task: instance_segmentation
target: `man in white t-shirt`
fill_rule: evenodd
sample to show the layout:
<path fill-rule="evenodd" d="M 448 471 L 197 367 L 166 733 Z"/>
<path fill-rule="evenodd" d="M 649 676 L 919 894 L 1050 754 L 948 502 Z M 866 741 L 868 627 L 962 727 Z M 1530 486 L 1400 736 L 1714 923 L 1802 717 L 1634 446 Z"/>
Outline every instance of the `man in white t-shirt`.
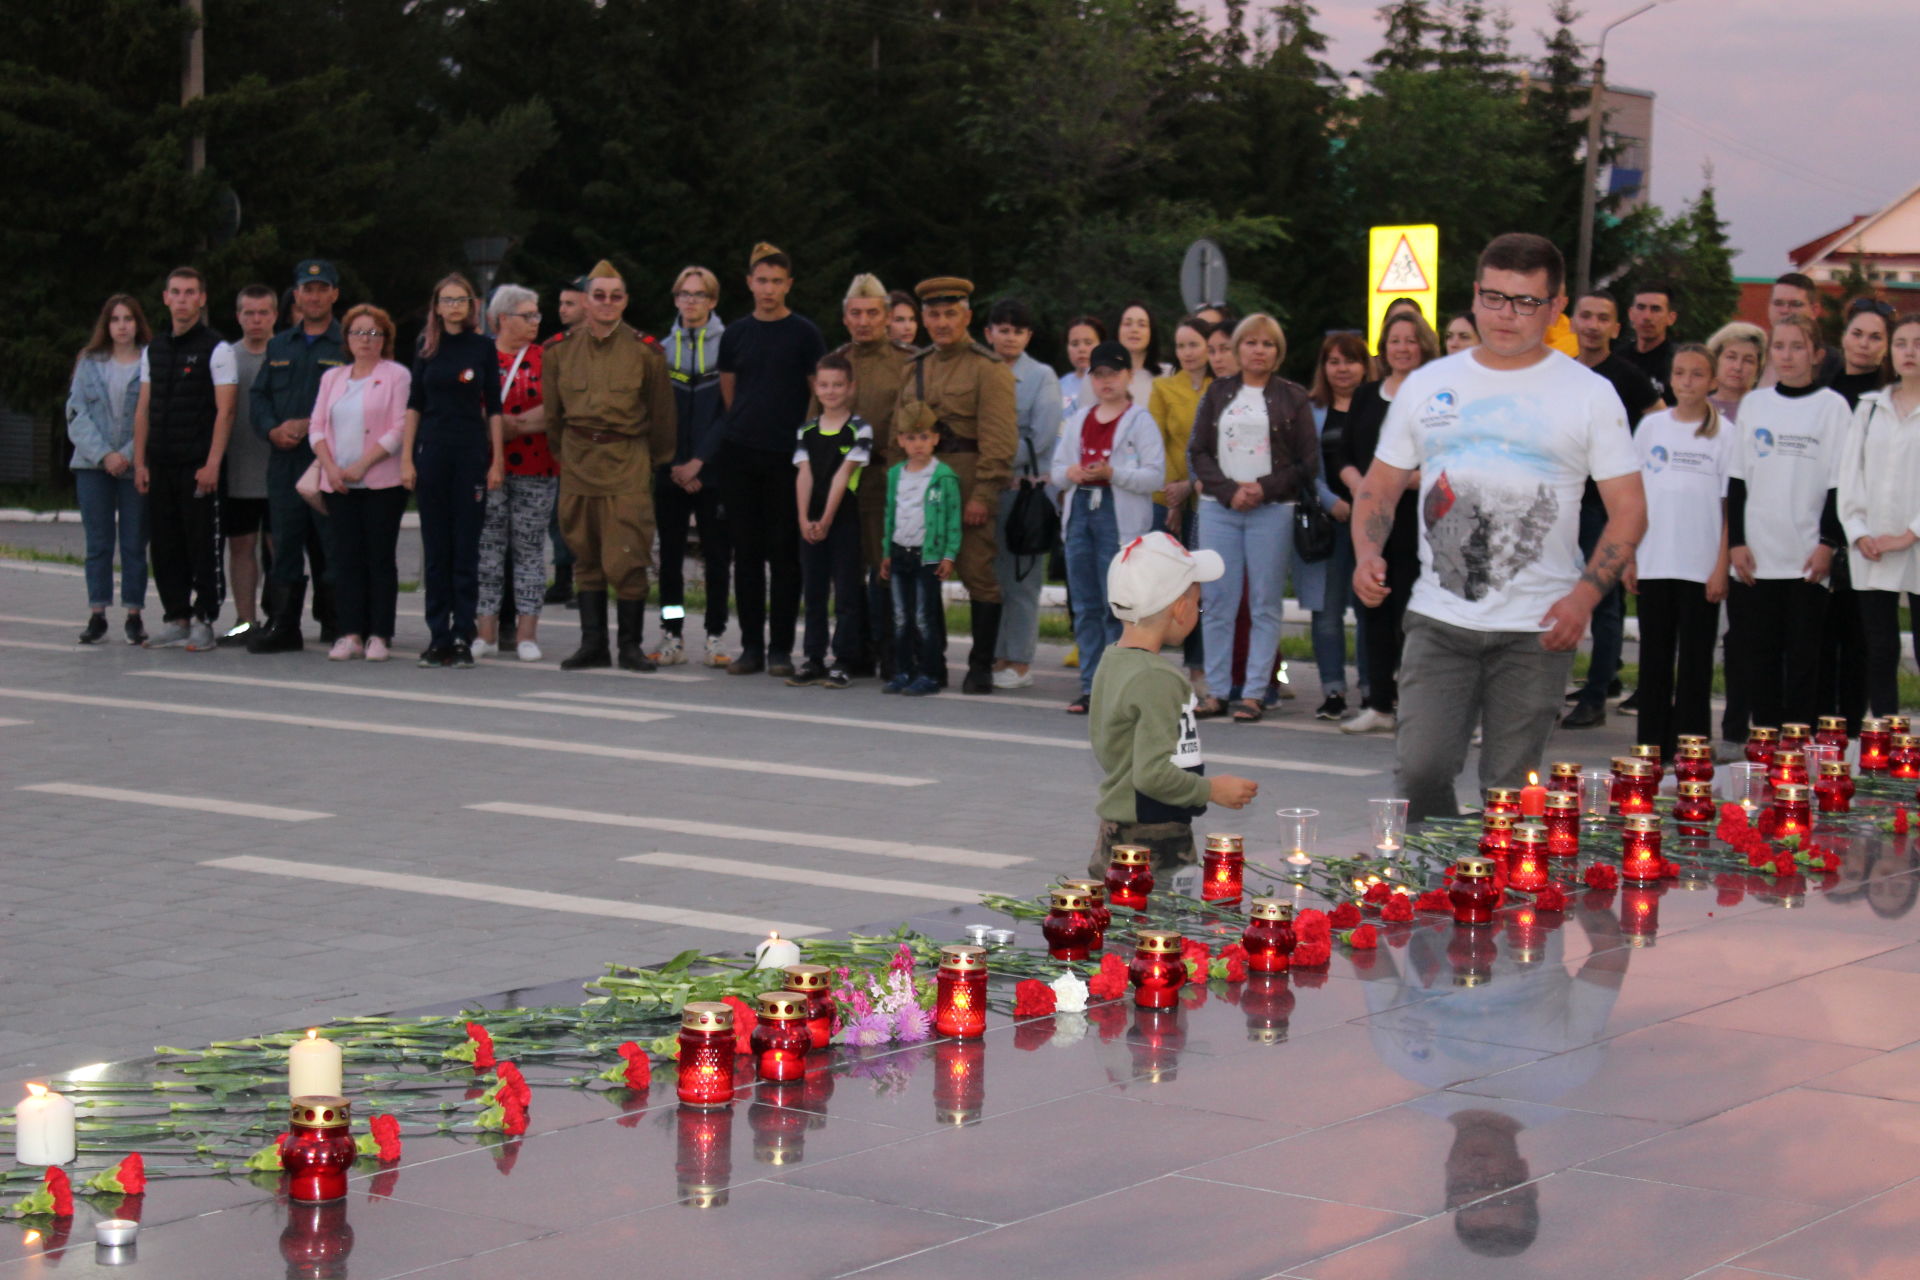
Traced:
<path fill-rule="evenodd" d="M 1637 457 L 1620 400 L 1608 381 L 1545 345 L 1545 332 L 1565 307 L 1563 258 L 1549 240 L 1514 232 L 1492 240 L 1479 260 L 1473 308 L 1483 344 L 1425 366 L 1408 377 L 1390 408 L 1373 463 L 1354 501 L 1355 594 L 1374 606 L 1388 594 L 1382 549 L 1393 523 L 1394 499 L 1419 474 L 1421 571 L 1406 612 L 1397 737 L 1398 780 L 1412 819 L 1457 814 L 1455 787 L 1474 727 L 1484 721 L 1480 784 L 1517 785 L 1540 764 L 1577 646 L 1597 602 L 1617 584 L 1647 524 Z M 1589 476 L 1596 482 L 1609 519 L 1589 563 L 1582 567 L 1577 546 L 1581 492 Z"/>

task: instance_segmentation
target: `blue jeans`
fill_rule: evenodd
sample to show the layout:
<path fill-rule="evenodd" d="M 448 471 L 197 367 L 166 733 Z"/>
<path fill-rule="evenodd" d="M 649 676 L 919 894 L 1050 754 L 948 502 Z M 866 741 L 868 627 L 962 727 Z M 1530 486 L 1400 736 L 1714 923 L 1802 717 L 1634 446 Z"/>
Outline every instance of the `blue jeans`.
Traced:
<path fill-rule="evenodd" d="M 1580 705 L 1603 709 L 1609 687 L 1618 673 L 1622 655 L 1625 605 L 1623 589 L 1617 586 L 1603 597 L 1593 610 L 1591 617 L 1591 653 L 1589 675 L 1579 694 Z M 1591 559 L 1607 522 L 1607 513 L 1602 502 L 1584 502 L 1580 512 L 1579 544 L 1583 561 Z"/>
<path fill-rule="evenodd" d="M 112 603 L 112 569 L 116 535 L 120 554 L 122 605 L 129 609 L 143 609 L 147 586 L 147 505 L 145 496 L 137 493 L 132 467 L 119 479 L 100 469 L 75 469 L 74 474 L 85 535 L 85 577 L 90 607 L 103 610 Z"/>
<path fill-rule="evenodd" d="M 1106 578 L 1108 566 L 1118 550 L 1118 533 L 1113 494 L 1105 489 L 1080 487 L 1073 490 L 1071 511 L 1064 534 L 1067 575 L 1075 607 L 1073 620 L 1075 641 L 1078 647 L 1081 695 L 1089 696 L 1102 653 L 1107 646 L 1118 641 L 1123 627 L 1108 605 Z"/>
<path fill-rule="evenodd" d="M 1184 667 L 1194 671 L 1205 669 L 1203 628 L 1196 626 L 1184 642 L 1182 658 Z M 1182 526 L 1180 530 L 1180 539 L 1184 545 L 1189 544 L 1194 535 L 1195 516 L 1190 509 L 1182 512 Z M 1153 521 L 1151 527 L 1153 531 L 1166 532 L 1168 527 L 1168 508 L 1157 502 L 1153 506 Z"/>
<path fill-rule="evenodd" d="M 939 563 L 922 564 L 920 549 L 891 544 L 888 574 L 893 611 L 896 675 L 925 676 L 943 684 L 947 680 L 945 651 L 947 642 L 941 580 L 936 575 Z"/>
<path fill-rule="evenodd" d="M 1266 503 L 1250 511 L 1236 511 L 1226 504 L 1204 499 L 1198 515 L 1197 545 L 1220 553 L 1226 568 L 1220 579 L 1203 585 L 1207 685 L 1213 692 L 1230 689 L 1234 626 L 1242 595 L 1243 580 L 1248 594 L 1251 623 L 1247 688 L 1256 694 L 1264 691 L 1270 673 L 1252 670 L 1253 661 L 1266 662 L 1278 651 L 1283 613 L 1284 584 L 1292 556 L 1292 503 Z"/>
<path fill-rule="evenodd" d="M 1326 562 L 1326 577 L 1321 608 L 1313 611 L 1311 632 L 1315 660 L 1324 695 L 1344 695 L 1347 689 L 1346 666 L 1345 614 L 1353 603 L 1351 584 L 1356 561 L 1349 524 L 1335 523 L 1336 539 L 1333 553 Z M 1368 683 L 1368 667 L 1364 633 L 1364 612 L 1356 611 L 1355 646 L 1358 681 L 1364 688 Z"/>

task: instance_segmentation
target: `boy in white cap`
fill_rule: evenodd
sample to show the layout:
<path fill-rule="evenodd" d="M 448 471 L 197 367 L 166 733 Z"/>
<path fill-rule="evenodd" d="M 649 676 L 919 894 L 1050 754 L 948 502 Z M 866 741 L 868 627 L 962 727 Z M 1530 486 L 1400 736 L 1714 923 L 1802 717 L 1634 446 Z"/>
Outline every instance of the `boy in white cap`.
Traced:
<path fill-rule="evenodd" d="M 1257 784 L 1234 776 L 1205 777 L 1192 688 L 1180 668 L 1159 656 L 1163 646 L 1178 649 L 1200 620 L 1200 583 L 1219 579 L 1225 568 L 1218 552 L 1190 552 L 1170 534 L 1155 532 L 1131 539 L 1112 559 L 1107 574 L 1107 602 L 1123 624 L 1120 640 L 1103 653 L 1091 693 L 1089 738 L 1103 775 L 1097 808 L 1101 828 L 1089 872 L 1103 875 L 1116 844 L 1144 845 L 1151 850 L 1156 875 L 1197 860 L 1190 823 L 1212 803 L 1239 810 L 1256 796 Z"/>

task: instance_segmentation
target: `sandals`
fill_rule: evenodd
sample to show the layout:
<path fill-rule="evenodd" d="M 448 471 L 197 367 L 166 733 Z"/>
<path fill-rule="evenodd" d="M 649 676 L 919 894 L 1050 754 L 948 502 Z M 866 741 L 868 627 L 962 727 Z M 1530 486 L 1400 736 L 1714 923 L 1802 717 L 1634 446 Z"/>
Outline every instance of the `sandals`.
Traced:
<path fill-rule="evenodd" d="M 1210 696 L 1200 699 L 1196 704 L 1194 714 L 1197 719 L 1213 718 L 1223 715 L 1226 710 L 1225 703 L 1219 698 Z"/>
<path fill-rule="evenodd" d="M 1066 708 L 1066 713 L 1074 715 L 1085 715 L 1089 713 L 1089 697 L 1081 696 L 1070 702 Z"/>
<path fill-rule="evenodd" d="M 1233 709 L 1232 718 L 1235 723 L 1255 723 L 1262 719 L 1265 710 L 1257 699 L 1244 699 Z"/>

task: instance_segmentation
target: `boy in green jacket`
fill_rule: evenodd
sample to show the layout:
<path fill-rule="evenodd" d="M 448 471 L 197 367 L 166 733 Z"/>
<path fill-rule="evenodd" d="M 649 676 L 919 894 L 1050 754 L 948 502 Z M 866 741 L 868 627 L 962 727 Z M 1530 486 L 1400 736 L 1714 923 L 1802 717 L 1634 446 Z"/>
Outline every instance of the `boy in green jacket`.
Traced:
<path fill-rule="evenodd" d="M 1257 783 L 1233 776 L 1205 777 L 1195 711 L 1198 701 L 1184 673 L 1159 655 L 1163 646 L 1178 649 L 1200 620 L 1200 584 L 1222 576 L 1223 558 L 1215 551 L 1190 552 L 1170 534 L 1156 531 L 1131 540 L 1112 558 L 1107 575 L 1108 604 L 1123 623 L 1121 639 L 1102 654 L 1091 694 L 1089 736 L 1103 776 L 1097 807 L 1101 827 L 1089 873 L 1104 876 L 1115 844 L 1147 846 L 1157 877 L 1197 860 L 1190 823 L 1212 803 L 1240 810 L 1256 796 Z"/>
<path fill-rule="evenodd" d="M 933 456 L 939 436 L 933 431 L 918 430 L 897 433 L 894 440 L 906 456 L 888 472 L 885 525 L 889 556 L 880 569 L 880 577 L 891 584 L 897 674 L 883 686 L 883 693 L 925 696 L 946 688 L 946 636 L 942 583 L 952 576 L 961 538 L 961 499 L 957 473 Z"/>

